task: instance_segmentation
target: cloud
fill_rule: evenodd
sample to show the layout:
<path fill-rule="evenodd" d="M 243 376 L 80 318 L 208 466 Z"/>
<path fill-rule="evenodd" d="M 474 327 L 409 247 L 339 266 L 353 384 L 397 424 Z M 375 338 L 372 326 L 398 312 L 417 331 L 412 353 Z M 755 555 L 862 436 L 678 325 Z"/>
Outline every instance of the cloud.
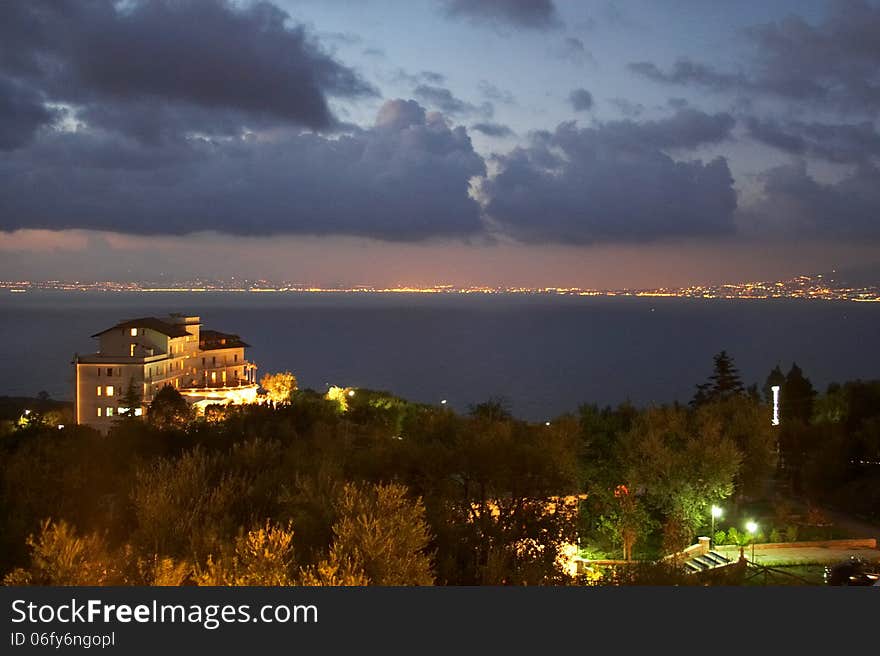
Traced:
<path fill-rule="evenodd" d="M 754 53 L 743 72 L 724 72 L 707 65 L 685 59 L 678 60 L 670 71 L 665 72 L 649 61 L 630 64 L 631 70 L 657 82 L 671 84 L 690 84 L 718 91 L 745 92 L 796 102 L 807 102 L 816 106 L 839 111 L 875 114 L 880 108 L 880 29 L 880 7 L 861 0 L 851 0 L 846 2 L 830 3 L 828 16 L 814 25 L 795 15 L 778 21 L 756 25 L 747 30 L 746 35 Z"/>
<path fill-rule="evenodd" d="M 587 62 L 593 60 L 592 54 L 585 46 L 581 39 L 574 37 L 566 37 L 552 52 L 553 56 L 559 59 L 573 63 L 577 65 L 582 65 Z"/>
<path fill-rule="evenodd" d="M 438 72 L 426 70 L 414 74 L 408 72 L 402 68 L 398 68 L 394 73 L 392 78 L 394 82 L 408 84 L 412 86 L 424 83 L 437 85 L 444 84 L 446 80 L 446 76 Z"/>
<path fill-rule="evenodd" d="M 481 123 L 472 124 L 471 129 L 490 137 L 504 137 L 515 136 L 515 132 L 507 126 L 502 124 L 490 122 L 485 122 Z"/>
<path fill-rule="evenodd" d="M 687 112 L 661 121 L 642 123 L 616 121 L 581 129 L 573 122 L 561 123 L 554 132 L 533 133 L 531 145 L 494 158 L 499 173 L 482 181 L 479 191 L 487 215 L 499 230 L 526 242 L 588 243 L 622 241 L 644 242 L 669 237 L 689 237 L 730 234 L 734 232 L 733 214 L 738 202 L 726 159 L 676 161 L 665 149 L 688 148 L 726 138 L 732 126 L 732 119 L 723 115 L 710 116 Z"/>
<path fill-rule="evenodd" d="M 818 238 L 855 241 L 880 239 L 880 170 L 872 164 L 861 164 L 851 173 L 835 183 L 822 183 L 808 173 L 805 163 L 802 161 L 773 168 L 761 174 L 762 192 L 758 200 L 743 209 L 740 220 L 748 231 L 766 234 L 777 233 L 800 239 Z"/>
<path fill-rule="evenodd" d="M 46 107 L 44 100 L 40 94 L 32 89 L 20 84 L 13 80 L 0 76 L 0 151 L 18 148 L 30 142 L 39 128 L 52 123 L 59 117 L 60 112 Z"/>
<path fill-rule="evenodd" d="M 611 98 L 608 102 L 612 105 L 626 118 L 635 118 L 641 115 L 645 110 L 644 104 L 634 102 L 624 98 Z"/>
<path fill-rule="evenodd" d="M 628 69 L 653 81 L 668 84 L 694 84 L 721 91 L 741 89 L 750 86 L 749 82 L 744 76 L 737 74 L 730 74 L 719 72 L 709 66 L 692 61 L 686 58 L 682 58 L 675 62 L 672 70 L 668 72 L 662 71 L 656 64 L 649 62 L 635 62 L 628 64 Z"/>
<path fill-rule="evenodd" d="M 488 100 L 492 102 L 508 105 L 517 105 L 516 99 L 510 91 L 502 89 L 491 83 L 485 80 L 481 80 L 478 84 L 478 88 L 482 95 Z"/>
<path fill-rule="evenodd" d="M 483 232 L 479 205 L 468 195 L 470 178 L 485 174 L 485 166 L 463 127 L 450 127 L 440 114 L 428 112 L 413 100 L 392 100 L 381 108 L 374 126 L 334 138 L 313 134 L 286 135 L 270 140 L 251 137 L 217 140 L 193 139 L 149 146 L 117 133 L 92 130 L 47 133 L 28 148 L 16 150 L 0 160 L 0 230 L 78 228 L 140 234 L 182 234 L 206 230 L 241 235 L 307 234 L 316 235 L 355 235 L 395 241 L 416 241 L 433 237 L 460 238 Z"/>
<path fill-rule="evenodd" d="M 123 3 L 104 0 L 77 3 L 67 0 L 35 0 L 25 3 L 0 3 L 0 72 L 51 101 L 76 107 L 86 120 L 141 138 L 152 139 L 166 136 L 170 129 L 157 130 L 150 126 L 152 110 L 162 106 L 163 122 L 176 130 L 215 134 L 235 134 L 243 128 L 274 124 L 292 124 L 317 129 L 331 129 L 336 121 L 328 106 L 327 97 L 354 98 L 377 95 L 375 90 L 352 70 L 326 54 L 302 25 L 291 25 L 287 14 L 268 2 L 240 5 L 223 0 L 133 1 Z"/>
<path fill-rule="evenodd" d="M 467 18 L 475 22 L 496 25 L 507 25 L 522 28 L 543 30 L 558 28 L 563 26 L 553 0 L 439 0 L 447 16 L 454 18 Z"/>
<path fill-rule="evenodd" d="M 776 120 L 751 117 L 745 122 L 750 136 L 763 143 L 794 155 L 808 154 L 832 162 L 844 164 L 851 163 L 868 163 L 872 157 L 880 157 L 880 137 L 872 122 L 867 121 L 855 124 L 830 124 L 815 122 L 787 121 L 782 123 Z"/>
<path fill-rule="evenodd" d="M 445 114 L 456 116 L 480 115 L 490 118 L 494 113 L 494 108 L 490 102 L 483 102 L 479 107 L 458 98 L 447 88 L 424 84 L 420 84 L 414 90 L 414 95 L 420 100 L 428 105 L 437 109 Z"/>
<path fill-rule="evenodd" d="M 587 111 L 591 109 L 594 103 L 592 95 L 588 90 L 582 88 L 578 88 L 571 91 L 569 95 L 568 99 L 574 111 Z"/>

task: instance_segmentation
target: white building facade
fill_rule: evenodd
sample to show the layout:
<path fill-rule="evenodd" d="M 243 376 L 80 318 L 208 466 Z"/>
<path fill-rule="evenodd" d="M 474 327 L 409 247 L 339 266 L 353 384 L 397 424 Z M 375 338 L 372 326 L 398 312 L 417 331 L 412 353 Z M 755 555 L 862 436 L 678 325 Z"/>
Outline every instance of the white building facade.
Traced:
<path fill-rule="evenodd" d="M 103 431 L 108 430 L 117 417 L 130 411 L 125 400 L 131 385 L 139 402 L 132 412 L 137 416 L 144 415 L 156 393 L 166 385 L 174 387 L 192 404 L 202 411 L 209 404 L 251 403 L 256 401 L 257 393 L 256 365 L 246 360 L 245 349 L 249 346 L 237 335 L 202 329 L 199 317 L 173 314 L 163 318 L 147 317 L 125 321 L 92 336 L 99 340 L 98 351 L 92 355 L 75 355 L 75 413 L 77 423 L 91 426 Z"/>

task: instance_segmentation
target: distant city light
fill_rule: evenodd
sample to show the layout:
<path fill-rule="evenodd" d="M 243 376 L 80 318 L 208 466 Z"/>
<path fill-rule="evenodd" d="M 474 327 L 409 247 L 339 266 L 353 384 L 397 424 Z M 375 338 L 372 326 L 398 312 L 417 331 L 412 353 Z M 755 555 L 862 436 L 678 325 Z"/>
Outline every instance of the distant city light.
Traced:
<path fill-rule="evenodd" d="M 64 426 L 63 424 L 59 424 L 58 423 L 57 428 L 60 430 L 64 428 Z"/>
<path fill-rule="evenodd" d="M 549 427 L 551 424 L 551 422 L 550 421 L 546 421 L 544 425 Z"/>
<path fill-rule="evenodd" d="M 31 414 L 31 410 L 29 409 L 25 409 L 24 412 L 25 415 L 29 415 Z"/>
<path fill-rule="evenodd" d="M 355 395 L 355 391 L 354 390 L 350 390 L 348 393 L 349 398 L 350 397 L 353 397 Z"/>
<path fill-rule="evenodd" d="M 773 395 L 773 412 L 772 425 L 777 426 L 780 424 L 779 415 L 779 399 L 780 385 L 775 385 L 771 387 Z"/>
<path fill-rule="evenodd" d="M 441 404 L 443 405 L 447 404 L 447 400 L 446 399 L 442 399 L 444 400 L 441 400 Z"/>

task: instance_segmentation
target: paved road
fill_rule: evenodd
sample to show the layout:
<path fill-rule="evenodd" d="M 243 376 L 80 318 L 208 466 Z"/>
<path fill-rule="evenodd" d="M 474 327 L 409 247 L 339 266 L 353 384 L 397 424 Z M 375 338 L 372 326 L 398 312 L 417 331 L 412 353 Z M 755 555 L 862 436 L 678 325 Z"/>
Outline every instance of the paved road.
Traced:
<path fill-rule="evenodd" d="M 760 545 L 756 545 L 754 559 L 755 563 L 771 566 L 781 566 L 803 564 L 834 564 L 847 559 L 851 556 L 859 556 L 871 562 L 880 563 L 880 549 L 829 547 L 799 547 L 762 549 Z M 730 545 L 716 547 L 716 551 L 732 560 L 739 559 L 740 547 Z M 747 559 L 752 559 L 752 552 L 750 547 L 745 547 L 744 554 Z"/>

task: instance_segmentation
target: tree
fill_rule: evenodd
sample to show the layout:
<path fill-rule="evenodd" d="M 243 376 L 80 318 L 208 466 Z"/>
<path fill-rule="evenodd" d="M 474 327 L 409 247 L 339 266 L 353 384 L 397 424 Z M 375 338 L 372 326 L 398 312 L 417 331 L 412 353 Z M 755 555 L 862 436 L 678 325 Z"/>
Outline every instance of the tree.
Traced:
<path fill-rule="evenodd" d="M 290 402 L 292 393 L 298 389 L 296 377 L 290 372 L 286 371 L 273 374 L 265 374 L 262 378 L 260 382 L 261 387 L 266 390 L 270 401 L 276 404 L 286 404 Z"/>
<path fill-rule="evenodd" d="M 138 391 L 133 378 L 131 376 L 126 390 L 120 399 L 120 404 L 125 409 L 120 412 L 123 417 L 132 418 L 138 415 L 135 412 L 141 408 L 141 395 Z"/>
<path fill-rule="evenodd" d="M 797 420 L 805 424 L 810 423 L 813 413 L 813 407 L 816 393 L 809 379 L 804 376 L 802 370 L 794 362 L 786 377 L 783 391 L 785 403 L 780 409 L 785 419 L 790 420 Z"/>
<path fill-rule="evenodd" d="M 498 421 L 509 420 L 512 416 L 505 398 L 499 397 L 494 397 L 486 401 L 475 405 L 470 406 L 470 413 L 472 417 L 478 418 L 491 421 Z"/>
<path fill-rule="evenodd" d="M 233 552 L 218 557 L 209 556 L 205 568 L 198 570 L 195 578 L 198 585 L 207 586 L 293 586 L 292 570 L 294 562 L 293 537 L 293 530 L 290 524 L 285 527 L 275 525 L 268 519 L 264 525 L 236 538 Z"/>
<path fill-rule="evenodd" d="M 707 382 L 697 385 L 697 390 L 691 402 L 692 406 L 697 407 L 705 403 L 729 398 L 735 396 L 744 394 L 745 390 L 738 371 L 735 367 L 732 358 L 723 350 L 713 357 L 714 365 L 712 374 Z"/>
<path fill-rule="evenodd" d="M 765 381 L 763 388 L 764 399 L 768 404 L 772 404 L 773 400 L 773 395 L 772 388 L 777 385 L 781 390 L 785 383 L 785 376 L 782 372 L 779 363 L 774 368 L 768 375 Z"/>
<path fill-rule="evenodd" d="M 191 406 L 175 388 L 166 384 L 155 396 L 149 407 L 148 416 L 150 423 L 161 429 L 184 428 L 192 418 L 193 414 Z"/>
<path fill-rule="evenodd" d="M 734 489 L 734 483 L 742 458 L 733 440 L 724 434 L 722 423 L 717 417 L 703 413 L 691 416 L 682 408 L 656 408 L 644 412 L 621 439 L 622 458 L 632 490 L 643 490 L 645 500 L 658 510 L 663 519 L 664 536 L 669 547 L 682 546 L 703 523 L 711 505 L 730 495 Z"/>
<path fill-rule="evenodd" d="M 317 568 L 317 572 L 347 570 L 349 577 L 355 576 L 350 572 L 361 570 L 371 585 L 395 586 L 404 585 L 433 585 L 432 556 L 428 553 L 431 537 L 425 518 L 425 509 L 421 499 L 410 500 L 406 487 L 396 484 L 365 486 L 348 483 L 337 501 L 339 518 L 333 526 L 334 539 L 328 559 Z"/>

